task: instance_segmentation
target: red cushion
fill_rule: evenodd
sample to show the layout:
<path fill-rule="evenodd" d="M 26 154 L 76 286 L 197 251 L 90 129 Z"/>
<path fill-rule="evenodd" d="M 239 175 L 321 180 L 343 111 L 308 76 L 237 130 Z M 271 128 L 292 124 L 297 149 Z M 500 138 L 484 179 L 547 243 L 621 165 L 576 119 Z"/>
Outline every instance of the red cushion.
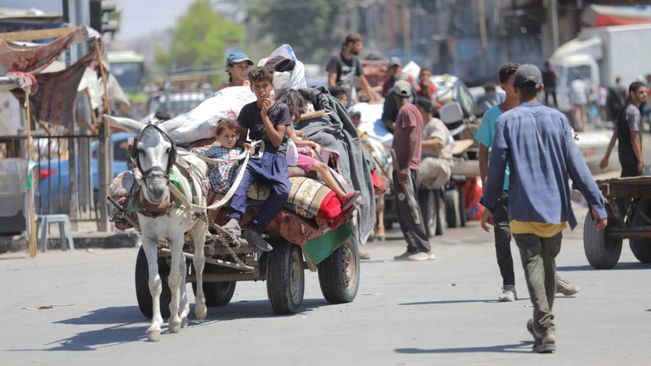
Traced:
<path fill-rule="evenodd" d="M 342 205 L 340 200 L 337 196 L 334 191 L 330 191 L 325 197 L 321 203 L 317 216 L 323 218 L 327 220 L 331 220 L 339 216 L 342 212 Z"/>

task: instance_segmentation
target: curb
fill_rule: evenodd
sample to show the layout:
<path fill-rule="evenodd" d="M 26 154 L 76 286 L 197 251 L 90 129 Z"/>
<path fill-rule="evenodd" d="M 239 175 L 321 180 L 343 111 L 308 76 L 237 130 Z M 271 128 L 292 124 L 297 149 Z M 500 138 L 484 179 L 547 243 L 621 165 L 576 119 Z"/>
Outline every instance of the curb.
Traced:
<path fill-rule="evenodd" d="M 96 248 L 107 249 L 137 247 L 140 243 L 140 238 L 136 231 L 128 231 L 126 232 L 105 232 L 83 233 L 73 233 L 73 240 L 76 249 Z M 28 249 L 28 244 L 23 236 L 15 236 L 11 237 L 5 236 L 0 236 L 0 254 L 10 252 L 24 251 Z M 48 238 L 48 250 L 62 250 L 59 238 Z M 40 248 L 36 249 L 40 252 Z"/>

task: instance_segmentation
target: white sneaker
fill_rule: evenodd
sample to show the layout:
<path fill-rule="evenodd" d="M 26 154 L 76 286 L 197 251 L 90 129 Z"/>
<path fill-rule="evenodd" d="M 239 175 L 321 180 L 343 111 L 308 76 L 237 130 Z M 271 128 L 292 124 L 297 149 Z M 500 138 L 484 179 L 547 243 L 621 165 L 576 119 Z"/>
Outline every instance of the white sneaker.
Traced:
<path fill-rule="evenodd" d="M 497 299 L 501 302 L 512 302 L 516 300 L 517 300 L 517 293 L 514 285 L 506 285 L 502 287 L 502 289 L 500 294 Z"/>
<path fill-rule="evenodd" d="M 565 296 L 571 296 L 577 294 L 580 290 L 580 288 L 575 284 L 570 282 L 570 281 L 560 278 L 557 274 L 556 276 L 556 293 L 560 293 L 564 295 Z"/>

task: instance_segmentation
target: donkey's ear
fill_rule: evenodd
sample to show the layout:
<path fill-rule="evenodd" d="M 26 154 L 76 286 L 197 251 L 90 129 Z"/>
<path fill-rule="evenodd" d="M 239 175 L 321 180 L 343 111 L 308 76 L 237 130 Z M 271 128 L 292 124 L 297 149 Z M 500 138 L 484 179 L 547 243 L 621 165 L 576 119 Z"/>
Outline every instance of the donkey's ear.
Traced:
<path fill-rule="evenodd" d="M 128 118 L 120 117 L 116 117 L 108 115 L 104 115 L 105 120 L 113 127 L 119 128 L 131 133 L 138 134 L 146 125 L 135 120 Z"/>
<path fill-rule="evenodd" d="M 182 126 L 187 120 L 187 116 L 186 118 L 184 114 L 177 117 L 163 122 L 158 125 L 158 127 L 165 131 L 166 133 L 170 133 Z"/>

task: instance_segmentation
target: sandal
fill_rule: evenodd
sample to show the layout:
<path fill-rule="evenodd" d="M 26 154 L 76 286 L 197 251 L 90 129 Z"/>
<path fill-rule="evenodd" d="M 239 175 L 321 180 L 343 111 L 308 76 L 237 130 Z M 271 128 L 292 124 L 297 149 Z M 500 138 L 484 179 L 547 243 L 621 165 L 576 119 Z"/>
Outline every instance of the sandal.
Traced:
<path fill-rule="evenodd" d="M 342 200 L 342 210 L 345 211 L 351 208 L 361 196 L 361 193 L 358 191 L 354 191 L 352 192 L 348 192 L 344 197 Z"/>

